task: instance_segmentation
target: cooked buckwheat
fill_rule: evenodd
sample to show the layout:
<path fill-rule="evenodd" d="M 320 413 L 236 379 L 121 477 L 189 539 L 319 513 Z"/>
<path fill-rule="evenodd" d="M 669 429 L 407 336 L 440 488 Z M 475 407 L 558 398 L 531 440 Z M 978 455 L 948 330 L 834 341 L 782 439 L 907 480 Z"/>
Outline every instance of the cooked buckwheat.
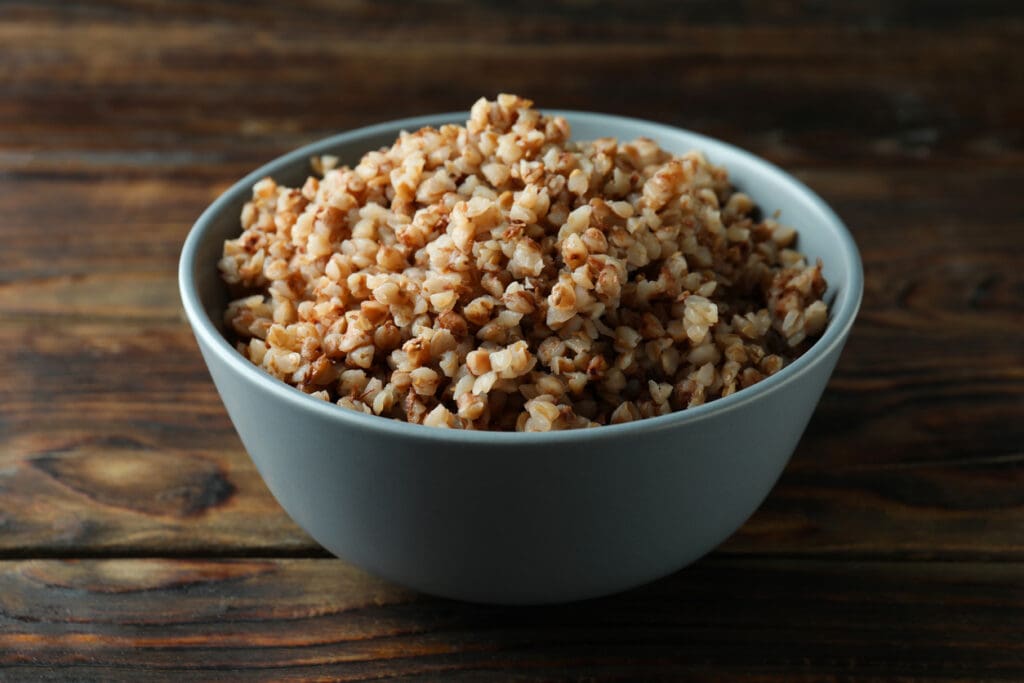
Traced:
<path fill-rule="evenodd" d="M 243 355 L 269 373 L 303 391 L 350 409 L 437 427 L 501 430 L 542 431 L 622 423 L 696 406 L 753 385 L 801 354 L 825 328 L 828 315 L 820 263 L 811 264 L 795 249 L 796 231 L 760 216 L 751 198 L 731 188 L 725 169 L 710 164 L 699 152 L 671 155 L 650 139 L 571 141 L 566 119 L 544 115 L 527 100 L 506 94 L 474 103 L 467 123 L 402 133 L 391 148 L 368 152 L 353 169 L 326 155 L 311 161 L 315 172 L 301 188 L 282 187 L 269 177 L 258 182 L 241 214 L 242 236 L 225 242 L 220 272 L 236 296 L 224 315 Z"/>

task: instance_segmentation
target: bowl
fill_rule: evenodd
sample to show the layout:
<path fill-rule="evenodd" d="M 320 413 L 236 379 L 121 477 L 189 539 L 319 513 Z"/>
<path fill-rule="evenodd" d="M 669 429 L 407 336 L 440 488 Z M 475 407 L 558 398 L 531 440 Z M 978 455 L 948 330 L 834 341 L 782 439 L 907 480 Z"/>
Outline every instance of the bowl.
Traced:
<path fill-rule="evenodd" d="M 771 164 L 725 142 L 657 123 L 596 113 L 556 111 L 571 123 L 574 139 L 651 137 L 671 152 L 701 149 L 712 163 L 725 165 L 735 186 L 752 196 L 768 216 L 775 211 L 799 232 L 799 248 L 811 258 L 823 259 L 831 316 L 824 335 L 806 353 L 778 373 L 749 388 L 701 406 L 656 418 L 583 430 L 542 433 L 500 433 L 437 429 L 355 412 L 309 396 L 263 372 L 238 353 L 224 336 L 222 318 L 227 295 L 216 268 L 224 240 L 240 234 L 239 214 L 255 182 L 267 175 L 287 184 L 302 184 L 313 155 L 333 154 L 351 165 L 369 150 L 392 144 L 400 131 L 465 120 L 466 113 L 441 114 L 380 124 L 333 136 L 286 154 L 242 178 L 204 211 L 187 237 L 180 259 L 179 280 L 184 309 L 216 387 L 244 445 L 273 495 L 290 516 L 327 550 L 374 574 L 425 593 L 477 602 L 519 604 L 563 602 L 616 593 L 675 572 L 713 549 L 741 526 L 767 496 L 795 448 L 828 381 L 853 324 L 862 296 L 862 268 L 855 242 L 836 214 L 806 186 Z"/>

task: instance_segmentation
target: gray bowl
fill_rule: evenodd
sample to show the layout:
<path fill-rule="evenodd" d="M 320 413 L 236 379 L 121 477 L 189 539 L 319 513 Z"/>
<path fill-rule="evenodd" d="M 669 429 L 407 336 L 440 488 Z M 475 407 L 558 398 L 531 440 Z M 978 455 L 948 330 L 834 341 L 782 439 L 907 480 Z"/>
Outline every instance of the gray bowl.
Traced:
<path fill-rule="evenodd" d="M 308 173 L 310 156 L 330 153 L 352 164 L 365 152 L 392 143 L 399 131 L 466 120 L 463 112 L 389 122 L 333 136 L 277 158 L 236 183 L 202 214 L 186 239 L 178 270 L 183 307 L 217 388 L 244 445 L 274 496 L 293 519 L 325 548 L 372 573 L 423 592 L 471 601 L 520 604 L 570 601 L 622 591 L 672 573 L 710 551 L 742 525 L 768 494 L 795 448 L 833 370 L 854 321 L 862 295 L 862 267 L 853 239 L 836 214 L 806 186 L 771 164 L 724 142 L 661 124 L 601 114 L 566 111 L 575 139 L 648 136 L 675 153 L 700 148 L 713 163 L 725 165 L 737 187 L 750 194 L 767 214 L 780 210 L 783 221 L 799 229 L 799 248 L 812 258 L 822 258 L 829 287 L 830 321 L 824 336 L 805 355 L 760 384 L 714 402 L 663 417 L 579 431 L 547 433 L 492 433 L 435 429 L 350 411 L 309 396 L 269 376 L 241 356 L 223 336 L 221 320 L 227 297 L 216 266 L 224 240 L 240 233 L 239 214 L 255 182 L 266 175 L 288 184 L 301 183 Z"/>

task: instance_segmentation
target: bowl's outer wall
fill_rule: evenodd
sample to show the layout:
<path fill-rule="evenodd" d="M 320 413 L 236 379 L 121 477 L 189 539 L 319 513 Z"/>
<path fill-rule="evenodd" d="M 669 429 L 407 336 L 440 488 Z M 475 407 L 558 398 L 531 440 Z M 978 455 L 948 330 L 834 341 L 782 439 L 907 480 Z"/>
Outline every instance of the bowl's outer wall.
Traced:
<path fill-rule="evenodd" d="M 707 412 L 701 420 L 669 425 L 655 421 L 640 436 L 607 428 L 601 439 L 532 444 L 529 448 L 505 439 L 486 444 L 421 438 L 422 428 L 399 433 L 344 422 L 323 411 L 308 410 L 308 401 L 285 400 L 260 385 L 268 380 L 257 372 L 238 372 L 203 334 L 196 334 L 200 347 L 235 428 L 273 494 L 288 513 L 325 548 L 376 574 L 428 593 L 484 602 L 535 603 L 579 599 L 618 591 L 668 574 L 709 551 L 739 527 L 768 494 L 798 442 L 840 354 L 846 335 L 798 373 L 753 400 L 734 404 L 730 410 Z M 860 294 L 859 261 L 841 250 L 819 202 L 796 192 L 784 173 L 765 173 L 751 155 L 683 131 L 621 118 L 579 114 L 570 116 L 575 138 L 651 136 L 669 150 L 704 149 L 711 161 L 728 167 L 735 184 L 800 231 L 800 249 L 823 260 L 833 298 Z M 191 271 L 204 310 L 219 325 L 225 301 L 215 265 L 225 238 L 238 234 L 238 215 L 249 189 L 233 189 L 225 209 L 207 220 Z M 397 128 L 339 145 L 326 140 L 317 153 L 334 153 L 350 164 L 366 150 L 390 143 Z M 281 182 L 299 183 L 308 171 L 306 155 L 272 169 Z"/>
<path fill-rule="evenodd" d="M 293 402 L 279 402 L 248 378 L 230 370 L 204 349 L 215 382 L 244 444 L 275 497 L 300 526 L 331 551 L 372 572 L 427 593 L 485 602 L 538 603 L 591 597 L 627 588 L 665 575 L 706 553 L 740 526 L 769 492 L 796 444 L 827 381 L 834 359 L 817 367 L 803 382 L 790 382 L 769 399 L 678 427 L 654 430 L 642 440 L 614 434 L 595 444 L 578 444 L 523 447 L 503 443 L 484 448 L 471 444 L 427 445 L 415 436 L 402 437 L 357 427 L 341 430 L 336 423 Z"/>

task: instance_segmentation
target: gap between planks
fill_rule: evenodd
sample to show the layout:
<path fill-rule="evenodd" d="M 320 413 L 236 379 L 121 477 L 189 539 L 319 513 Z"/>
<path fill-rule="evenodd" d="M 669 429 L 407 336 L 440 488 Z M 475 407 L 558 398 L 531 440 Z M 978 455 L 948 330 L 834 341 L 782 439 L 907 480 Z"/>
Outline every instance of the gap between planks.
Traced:
<path fill-rule="evenodd" d="M 711 562 L 748 563 L 753 564 L 779 562 L 813 564 L 839 564 L 843 563 L 929 565 L 947 564 L 964 565 L 1010 565 L 1024 563 L 1024 550 L 994 553 L 973 551 L 846 551 L 839 549 L 807 552 L 717 551 L 703 557 L 692 564 Z M 82 549 L 36 548 L 23 552 L 13 549 L 0 549 L 0 563 L 11 563 L 27 561 L 71 561 L 166 560 L 170 561 L 191 560 L 210 562 L 245 560 L 251 561 L 302 560 L 317 561 L 321 560 L 334 561 L 350 566 L 348 562 L 321 548 L 234 548 L 226 550 L 200 549 L 141 549 L 137 552 L 121 549 Z"/>

